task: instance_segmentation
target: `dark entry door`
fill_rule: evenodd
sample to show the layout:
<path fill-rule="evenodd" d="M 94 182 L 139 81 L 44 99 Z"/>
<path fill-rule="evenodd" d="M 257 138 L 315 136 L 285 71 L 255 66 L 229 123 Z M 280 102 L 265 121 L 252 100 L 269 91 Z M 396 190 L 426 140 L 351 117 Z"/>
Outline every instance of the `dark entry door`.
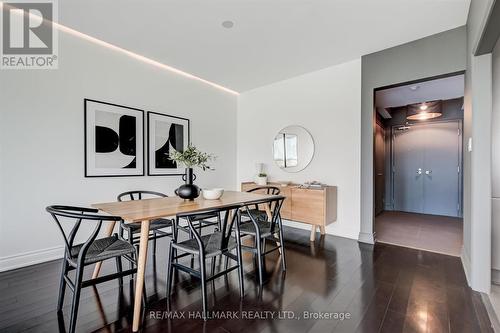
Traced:
<path fill-rule="evenodd" d="M 460 151 L 461 147 L 460 142 L 461 138 L 459 128 L 459 122 L 455 121 L 448 122 L 438 122 L 414 125 L 408 130 L 395 133 L 394 142 L 394 210 L 428 214 L 452 216 L 460 216 Z"/>

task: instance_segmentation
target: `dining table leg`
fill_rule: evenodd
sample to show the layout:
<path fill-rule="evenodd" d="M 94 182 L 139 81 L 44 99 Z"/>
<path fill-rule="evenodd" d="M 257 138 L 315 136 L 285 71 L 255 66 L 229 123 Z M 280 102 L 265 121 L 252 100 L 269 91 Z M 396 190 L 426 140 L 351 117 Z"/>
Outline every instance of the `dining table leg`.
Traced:
<path fill-rule="evenodd" d="M 139 250 L 137 266 L 137 275 L 135 289 L 134 307 L 133 322 L 133 326 L 132 328 L 133 332 L 138 332 L 141 320 L 141 315 L 142 297 L 144 285 L 145 272 L 147 257 L 147 252 L 149 237 L 150 220 L 146 220 L 141 222 L 141 230 L 140 237 Z"/>
<path fill-rule="evenodd" d="M 109 237 L 112 235 L 116 222 L 114 221 L 109 223 L 105 232 L 105 237 Z M 93 272 L 92 279 L 98 278 L 102 264 L 102 261 L 96 262 L 95 267 Z"/>

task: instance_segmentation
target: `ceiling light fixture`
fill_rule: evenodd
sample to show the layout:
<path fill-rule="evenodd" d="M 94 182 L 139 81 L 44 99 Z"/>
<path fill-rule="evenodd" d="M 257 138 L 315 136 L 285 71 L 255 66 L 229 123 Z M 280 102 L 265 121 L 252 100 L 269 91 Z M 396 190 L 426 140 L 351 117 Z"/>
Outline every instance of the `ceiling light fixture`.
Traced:
<path fill-rule="evenodd" d="M 234 22 L 229 20 L 224 21 L 222 22 L 222 26 L 227 29 L 233 28 L 234 24 Z"/>
<path fill-rule="evenodd" d="M 78 31 L 56 22 L 52 22 L 53 27 L 57 28 L 58 30 L 80 38 L 101 46 L 117 51 L 135 59 L 168 71 L 185 77 L 194 80 L 198 81 L 211 86 L 228 93 L 239 95 L 239 92 L 233 90 L 194 75 L 183 71 L 171 66 L 170 66 L 128 50 L 96 38 Z M 50 21 L 35 14 L 29 12 L 30 17 L 48 22 Z M 14 8 L 14 6 L 11 6 L 1 2 L 2 5 Z"/>
<path fill-rule="evenodd" d="M 421 120 L 419 121 L 437 118 L 442 116 L 441 105 L 441 101 L 434 101 L 432 102 L 428 102 L 409 105 L 408 104 L 407 109 L 406 116 L 407 120 Z"/>

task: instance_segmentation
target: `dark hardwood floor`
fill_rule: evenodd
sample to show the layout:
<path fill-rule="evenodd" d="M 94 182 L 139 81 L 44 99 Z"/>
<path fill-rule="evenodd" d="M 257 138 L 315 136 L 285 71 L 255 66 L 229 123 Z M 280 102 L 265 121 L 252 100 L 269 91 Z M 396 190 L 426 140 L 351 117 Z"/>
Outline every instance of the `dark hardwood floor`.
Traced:
<path fill-rule="evenodd" d="M 240 301 L 236 271 L 231 272 L 227 280 L 222 277 L 208 287 L 209 303 L 214 318 L 205 321 L 188 317 L 196 316 L 201 307 L 201 295 L 198 281 L 183 273 L 178 273 L 170 307 L 170 316 L 186 318 L 167 318 L 167 303 L 165 299 L 166 255 L 166 238 L 159 242 L 156 260 L 149 259 L 147 279 L 148 306 L 143 325 L 143 332 L 381 332 L 491 332 L 489 320 L 479 294 L 468 288 L 459 258 L 395 246 L 379 244 L 371 246 L 340 237 L 325 236 L 310 245 L 308 232 L 287 227 L 285 233 L 288 265 L 286 275 L 282 275 L 277 253 L 267 257 L 268 282 L 260 293 L 257 286 L 252 257 L 245 253 L 245 298 Z M 59 260 L 0 274 L 0 332 L 55 332 L 64 330 L 55 312 L 60 268 Z M 131 302 L 132 286 L 127 278 L 122 291 L 115 280 L 99 285 L 97 289 L 87 288 L 83 290 L 77 328 L 79 332 L 131 332 Z M 315 316 L 329 314 L 346 318 L 304 318 L 304 310 Z M 63 319 L 68 322 L 71 294 L 67 293 Z M 115 268 L 111 263 L 105 263 L 102 271 L 109 272 Z M 87 276 L 91 274 L 92 266 L 88 267 Z"/>

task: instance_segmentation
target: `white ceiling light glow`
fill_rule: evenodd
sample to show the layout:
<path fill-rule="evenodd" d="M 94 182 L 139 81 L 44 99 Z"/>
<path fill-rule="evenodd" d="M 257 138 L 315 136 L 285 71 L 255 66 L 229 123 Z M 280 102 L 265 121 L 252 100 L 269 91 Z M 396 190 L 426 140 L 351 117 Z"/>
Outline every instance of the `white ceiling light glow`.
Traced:
<path fill-rule="evenodd" d="M 88 41 L 101 46 L 108 48 L 126 55 L 130 57 L 143 62 L 190 79 L 198 81 L 228 93 L 239 95 L 239 92 L 233 90 L 210 81 L 191 74 L 149 58 L 99 39 L 78 31 L 56 22 L 52 22 L 53 27 L 57 28 L 58 30 Z M 43 20 L 43 22 L 49 22 L 48 20 L 44 19 L 37 15 L 29 11 L 29 15 L 35 19 Z M 3 6 L 14 8 L 16 7 L 0 2 L 0 10 L 3 10 Z"/>
<path fill-rule="evenodd" d="M 149 64 L 174 73 L 185 77 L 191 79 L 204 83 L 221 90 L 235 95 L 239 95 L 238 92 L 204 79 L 170 66 L 164 64 L 152 59 L 146 57 L 125 49 L 80 32 L 60 24 L 53 22 L 54 26 L 60 30 L 67 33 L 94 43 L 122 53 L 127 55 L 132 58 Z"/>

